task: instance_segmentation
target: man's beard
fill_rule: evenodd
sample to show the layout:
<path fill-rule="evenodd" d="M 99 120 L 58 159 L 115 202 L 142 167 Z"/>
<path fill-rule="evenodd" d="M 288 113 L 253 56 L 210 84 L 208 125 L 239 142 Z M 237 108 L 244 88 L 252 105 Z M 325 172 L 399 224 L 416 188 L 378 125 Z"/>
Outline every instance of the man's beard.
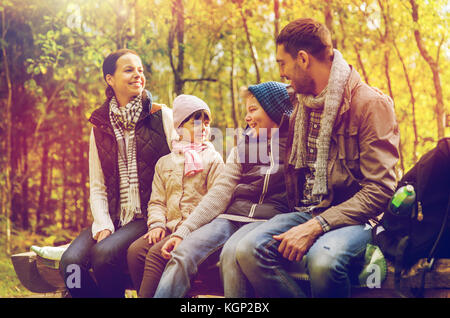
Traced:
<path fill-rule="evenodd" d="M 300 94 L 307 95 L 314 94 L 316 86 L 316 85 L 312 77 L 298 67 L 296 67 L 296 79 L 291 81 L 291 84 L 294 88 L 296 92 Z"/>

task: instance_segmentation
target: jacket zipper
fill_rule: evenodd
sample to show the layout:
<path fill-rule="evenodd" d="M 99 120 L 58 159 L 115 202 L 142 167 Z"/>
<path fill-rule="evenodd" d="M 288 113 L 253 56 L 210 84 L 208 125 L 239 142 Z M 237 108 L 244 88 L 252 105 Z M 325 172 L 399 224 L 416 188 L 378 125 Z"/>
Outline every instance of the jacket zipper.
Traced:
<path fill-rule="evenodd" d="M 253 217 L 257 205 L 263 203 L 265 196 L 267 192 L 270 176 L 274 166 L 274 160 L 272 154 L 272 141 L 273 139 L 271 137 L 270 144 L 269 154 L 270 162 L 270 166 L 265 175 L 264 180 L 263 188 L 258 204 L 253 204 L 250 211 L 249 217 Z"/>

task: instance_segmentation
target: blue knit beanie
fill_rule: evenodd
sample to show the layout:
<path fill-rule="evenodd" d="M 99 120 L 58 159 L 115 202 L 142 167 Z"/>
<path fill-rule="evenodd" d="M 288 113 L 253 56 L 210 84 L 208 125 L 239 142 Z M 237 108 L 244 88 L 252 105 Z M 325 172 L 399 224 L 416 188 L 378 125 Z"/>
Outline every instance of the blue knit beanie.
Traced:
<path fill-rule="evenodd" d="M 290 115 L 293 110 L 293 106 L 291 102 L 286 88 L 288 84 L 272 81 L 263 83 L 249 86 L 248 89 L 255 97 L 263 108 L 267 114 L 273 121 L 279 125 L 281 123 L 281 119 L 284 113 Z"/>

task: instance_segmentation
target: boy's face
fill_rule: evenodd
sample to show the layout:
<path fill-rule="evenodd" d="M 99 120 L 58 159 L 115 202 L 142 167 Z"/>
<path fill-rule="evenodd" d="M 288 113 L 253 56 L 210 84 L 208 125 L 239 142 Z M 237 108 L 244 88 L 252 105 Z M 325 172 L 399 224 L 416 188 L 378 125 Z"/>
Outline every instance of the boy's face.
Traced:
<path fill-rule="evenodd" d="M 246 108 L 247 112 L 245 118 L 246 121 L 253 131 L 254 136 L 259 136 L 263 130 L 267 130 L 267 136 L 271 137 L 270 136 L 271 132 L 271 128 L 278 128 L 278 126 L 267 114 L 256 98 L 252 95 L 249 95 L 246 100 Z"/>
<path fill-rule="evenodd" d="M 201 143 L 206 142 L 210 134 L 210 120 L 206 114 L 202 113 L 200 117 L 196 118 L 192 117 L 180 127 L 181 131 L 182 140 L 187 141 L 193 143 Z"/>

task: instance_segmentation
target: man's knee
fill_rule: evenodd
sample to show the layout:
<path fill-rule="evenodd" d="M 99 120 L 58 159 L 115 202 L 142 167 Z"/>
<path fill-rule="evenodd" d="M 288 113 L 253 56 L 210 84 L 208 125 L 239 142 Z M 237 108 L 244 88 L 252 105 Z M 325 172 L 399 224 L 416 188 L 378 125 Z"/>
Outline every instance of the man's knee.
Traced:
<path fill-rule="evenodd" d="M 266 235 L 262 234 L 255 233 L 251 233 L 246 236 L 237 244 L 235 253 L 236 261 L 242 266 L 249 266 L 253 264 L 254 260 L 257 256 L 265 253 L 265 247 L 270 239 Z"/>
<path fill-rule="evenodd" d="M 308 271 L 311 281 L 319 282 L 323 282 L 325 284 L 329 281 L 339 281 L 347 279 L 348 273 L 345 264 L 336 257 L 325 252 L 321 253 L 316 253 L 312 255 L 307 255 L 307 263 Z"/>

